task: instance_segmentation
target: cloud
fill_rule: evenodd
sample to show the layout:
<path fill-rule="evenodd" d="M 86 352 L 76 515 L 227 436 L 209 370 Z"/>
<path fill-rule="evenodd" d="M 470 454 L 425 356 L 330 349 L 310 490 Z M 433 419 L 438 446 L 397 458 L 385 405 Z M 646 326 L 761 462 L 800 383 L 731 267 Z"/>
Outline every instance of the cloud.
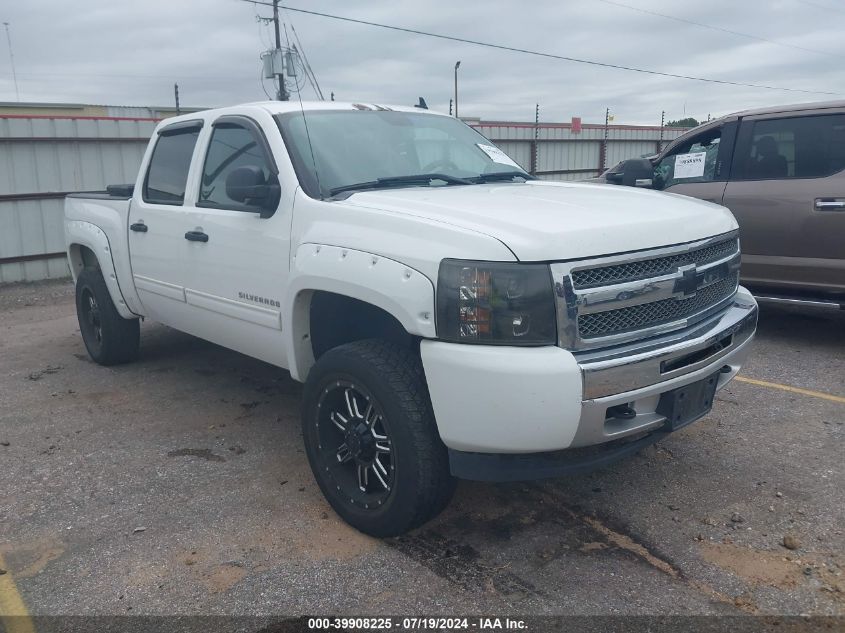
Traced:
<path fill-rule="evenodd" d="M 829 13 L 796 0 L 777 0 L 764 4 L 712 0 L 706 8 L 664 0 L 626 0 L 626 4 L 822 52 L 815 53 L 719 32 L 589 0 L 519 2 L 491 0 L 482 4 L 430 0 L 424 4 L 379 0 L 364 3 L 318 0 L 308 3 L 290 0 L 292 6 L 406 27 L 603 62 L 726 80 L 825 91 L 845 84 L 845 44 Z M 285 11 L 281 13 L 289 28 L 295 27 L 325 95 L 345 100 L 412 104 L 422 95 L 433 109 L 447 110 L 453 91 L 453 66 L 458 59 L 460 114 L 491 119 L 533 120 L 535 102 L 541 105 L 541 119 L 558 121 L 581 115 L 586 122 L 603 120 L 605 107 L 610 107 L 620 122 L 656 124 L 665 109 L 668 118 L 715 116 L 747 107 L 825 99 L 821 96 L 702 83 L 609 69 L 491 49 Z M 256 21 L 256 14 L 269 16 L 272 9 L 235 0 L 148 0 L 131 4 L 100 0 L 73 3 L 46 0 L 8 5 L 1 19 L 10 21 L 22 100 L 163 106 L 172 103 L 173 83 L 178 81 L 183 105 L 212 106 L 264 99 L 273 86 L 261 83 L 259 54 L 273 43 L 272 28 Z M 14 100 L 8 56 L 0 51 L 0 100 Z M 315 98 L 309 86 L 304 88 L 303 98 Z"/>

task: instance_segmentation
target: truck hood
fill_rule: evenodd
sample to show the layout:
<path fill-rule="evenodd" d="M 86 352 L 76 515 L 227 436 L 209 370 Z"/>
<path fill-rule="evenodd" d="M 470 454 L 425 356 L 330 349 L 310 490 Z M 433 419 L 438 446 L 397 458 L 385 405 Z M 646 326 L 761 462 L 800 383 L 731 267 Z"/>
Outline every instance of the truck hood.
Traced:
<path fill-rule="evenodd" d="M 422 187 L 358 192 L 338 204 L 418 217 L 471 230 L 488 235 L 502 242 L 522 261 L 545 261 L 584 258 L 675 244 L 706 238 L 733 230 L 738 226 L 730 211 L 724 207 L 684 196 L 615 185 L 530 181 L 525 183 L 501 183 L 465 186 Z"/>

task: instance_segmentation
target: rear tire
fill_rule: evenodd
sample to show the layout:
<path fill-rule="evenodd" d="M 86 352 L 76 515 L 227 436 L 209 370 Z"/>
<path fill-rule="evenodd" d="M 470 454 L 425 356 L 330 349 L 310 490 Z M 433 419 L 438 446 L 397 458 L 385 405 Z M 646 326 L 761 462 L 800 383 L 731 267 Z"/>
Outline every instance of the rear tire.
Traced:
<path fill-rule="evenodd" d="M 327 500 L 340 517 L 360 531 L 376 537 L 396 536 L 421 525 L 441 512 L 451 499 L 456 484 L 449 471 L 448 453 L 438 434 L 421 362 L 409 349 L 381 340 L 364 340 L 343 345 L 327 351 L 311 370 L 305 385 L 302 420 L 305 449 L 316 480 Z"/>
<path fill-rule="evenodd" d="M 76 303 L 78 320 L 83 340 L 90 357 L 99 364 L 106 366 L 130 362 L 138 358 L 140 335 L 139 319 L 125 319 L 117 312 L 100 269 L 86 266 L 78 276 L 76 286 Z"/>

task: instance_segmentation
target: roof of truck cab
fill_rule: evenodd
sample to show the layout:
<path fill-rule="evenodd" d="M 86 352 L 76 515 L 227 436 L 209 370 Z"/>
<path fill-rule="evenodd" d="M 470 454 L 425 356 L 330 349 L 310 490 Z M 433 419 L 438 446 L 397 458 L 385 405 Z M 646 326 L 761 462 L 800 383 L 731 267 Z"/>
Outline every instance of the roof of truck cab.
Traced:
<path fill-rule="evenodd" d="M 669 148 L 677 146 L 679 141 L 688 139 L 693 133 L 697 134 L 712 128 L 720 127 L 724 122 L 750 116 L 799 112 L 810 110 L 845 110 L 845 100 L 833 100 L 835 101 L 814 102 L 763 107 L 743 110 L 731 113 L 702 123 L 695 127 L 691 128 L 679 137 L 673 140 L 664 148 L 663 153 Z"/>
<path fill-rule="evenodd" d="M 207 120 L 212 120 L 219 116 L 241 114 L 250 109 L 261 109 L 273 115 L 304 111 L 311 112 L 331 110 L 338 111 L 392 111 L 420 113 L 442 116 L 450 116 L 444 113 L 410 106 L 403 106 L 357 102 L 321 101 L 259 101 L 198 111 L 164 119 L 157 125 L 157 131 L 184 123 L 188 121 Z"/>
<path fill-rule="evenodd" d="M 278 114 L 290 112 L 325 110 L 390 111 L 444 114 L 411 106 L 406 106 L 387 104 L 380 104 L 360 102 L 316 101 L 289 101 L 285 102 L 279 101 L 262 101 L 243 105 L 261 107 L 273 114 Z"/>
<path fill-rule="evenodd" d="M 785 112 L 791 112 L 807 110 L 828 109 L 841 109 L 845 110 L 845 100 L 834 100 L 832 101 L 803 103 L 772 106 L 748 109 L 732 113 L 720 118 L 729 118 L 742 117 L 756 115 L 775 114 Z"/>

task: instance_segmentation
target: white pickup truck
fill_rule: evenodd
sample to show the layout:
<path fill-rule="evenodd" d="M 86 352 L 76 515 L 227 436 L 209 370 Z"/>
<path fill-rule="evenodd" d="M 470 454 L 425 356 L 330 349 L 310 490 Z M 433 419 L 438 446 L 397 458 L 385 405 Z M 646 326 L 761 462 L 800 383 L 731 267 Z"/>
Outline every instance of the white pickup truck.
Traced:
<path fill-rule="evenodd" d="M 715 393 L 735 376 L 749 349 L 758 317 L 754 298 L 738 284 L 740 253 L 736 221 L 724 207 L 677 195 L 603 185 L 537 181 L 481 135 L 455 118 L 417 109 L 370 104 L 265 102 L 205 111 L 161 121 L 148 147 L 135 184 L 67 196 L 65 215 L 67 251 L 75 280 L 79 325 L 91 358 L 104 365 L 131 361 L 139 356 L 139 319 L 148 318 L 286 369 L 305 386 L 301 421 L 305 447 L 315 478 L 332 507 L 355 528 L 378 537 L 403 533 L 436 515 L 449 502 L 456 478 L 498 481 L 555 477 L 594 468 L 631 453 L 708 413 Z"/>

